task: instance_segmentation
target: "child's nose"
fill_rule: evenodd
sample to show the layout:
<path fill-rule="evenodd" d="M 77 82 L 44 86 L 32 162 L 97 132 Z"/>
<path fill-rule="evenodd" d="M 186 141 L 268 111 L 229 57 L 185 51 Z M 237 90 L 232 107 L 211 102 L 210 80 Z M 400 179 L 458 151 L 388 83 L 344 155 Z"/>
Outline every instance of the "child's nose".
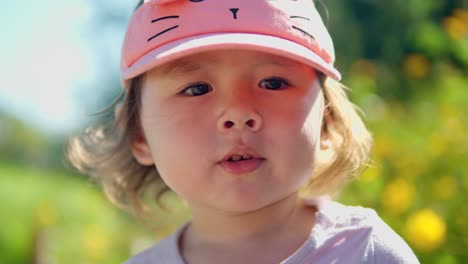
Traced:
<path fill-rule="evenodd" d="M 253 113 L 252 118 L 239 119 L 233 118 L 222 120 L 218 126 L 219 130 L 225 132 L 235 129 L 236 130 L 238 130 L 249 129 L 254 132 L 258 131 L 260 129 L 261 125 L 261 120 L 258 115 L 254 114 Z"/>
<path fill-rule="evenodd" d="M 263 121 L 260 115 L 251 107 L 246 104 L 242 104 L 240 105 L 232 106 L 226 109 L 226 110 L 220 118 L 218 122 L 217 126 L 220 132 L 229 132 L 234 130 L 241 131 L 246 129 L 255 132 L 259 131 L 263 125 Z"/>

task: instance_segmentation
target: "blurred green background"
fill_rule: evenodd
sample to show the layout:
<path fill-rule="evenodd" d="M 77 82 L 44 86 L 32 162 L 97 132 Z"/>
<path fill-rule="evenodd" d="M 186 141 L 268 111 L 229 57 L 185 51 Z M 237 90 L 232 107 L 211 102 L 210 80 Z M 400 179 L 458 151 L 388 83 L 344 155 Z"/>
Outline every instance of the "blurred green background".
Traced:
<path fill-rule="evenodd" d="M 357 204 L 375 208 L 382 218 L 408 242 L 422 263 L 468 263 L 468 202 L 466 192 L 468 188 L 468 135 L 466 131 L 468 120 L 468 2 L 463 0 L 428 1 L 418 0 L 375 1 L 370 0 L 323 0 L 328 10 L 327 24 L 334 39 L 337 56 L 337 66 L 345 76 L 343 82 L 351 88 L 350 97 L 365 112 L 365 120 L 375 137 L 372 166 L 365 171 L 361 178 L 349 185 L 339 200 L 347 204 Z M 157 214 L 155 222 L 140 221 L 111 205 L 97 187 L 84 176 L 75 173 L 64 165 L 63 156 L 68 135 L 104 118 L 90 116 L 70 133 L 50 133 L 8 111 L 7 106 L 0 106 L 0 264 L 47 263 L 85 264 L 93 263 L 119 263 L 168 234 L 184 220 L 185 213 L 179 211 L 174 215 Z M 132 11 L 132 5 L 116 8 L 112 1 L 99 0 L 88 3 L 92 11 L 89 30 L 83 37 L 89 40 L 87 48 L 94 53 L 97 77 L 91 85 L 95 98 L 81 104 L 89 109 L 88 113 L 97 111 L 109 103 L 120 91 L 118 76 L 118 54 L 103 43 L 111 42 L 119 47 L 127 20 Z M 324 18 L 327 12 L 320 4 Z"/>

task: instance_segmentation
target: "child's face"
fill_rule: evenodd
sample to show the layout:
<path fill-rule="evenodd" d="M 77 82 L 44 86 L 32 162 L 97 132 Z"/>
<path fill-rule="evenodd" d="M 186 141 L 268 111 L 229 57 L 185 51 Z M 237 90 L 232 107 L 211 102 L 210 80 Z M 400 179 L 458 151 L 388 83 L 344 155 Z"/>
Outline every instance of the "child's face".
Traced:
<path fill-rule="evenodd" d="M 156 164 L 157 169 L 166 184 L 186 201 L 192 209 L 199 208 L 236 212 L 246 212 L 258 209 L 293 195 L 312 173 L 315 155 L 319 142 L 323 110 L 323 95 L 314 70 L 298 62 L 265 53 L 241 50 L 221 50 L 193 55 L 172 63 L 166 64 L 147 73 L 142 90 L 141 124 L 145 137 L 133 142 L 133 154 L 143 164 Z M 243 161 L 226 161 L 232 154 L 250 154 L 254 159 Z"/>

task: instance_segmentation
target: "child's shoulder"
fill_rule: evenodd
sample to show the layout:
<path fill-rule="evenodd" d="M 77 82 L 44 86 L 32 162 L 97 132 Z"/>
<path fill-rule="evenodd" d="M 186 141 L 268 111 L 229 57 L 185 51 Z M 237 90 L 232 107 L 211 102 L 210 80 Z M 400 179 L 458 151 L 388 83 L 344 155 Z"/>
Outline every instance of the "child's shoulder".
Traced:
<path fill-rule="evenodd" d="M 405 241 L 389 226 L 385 223 L 373 209 L 360 206 L 353 206 L 345 205 L 327 198 L 315 198 L 306 200 L 308 204 L 317 206 L 318 211 L 316 217 L 316 224 L 311 235 L 311 240 L 313 240 L 316 248 L 327 247 L 331 244 L 340 243 L 343 255 L 351 254 L 346 249 L 346 243 L 352 248 L 355 254 L 357 248 L 361 248 L 364 255 L 373 259 L 377 263 L 419 263 L 415 255 Z M 367 259 L 368 263 L 375 263 L 371 260 Z"/>
<path fill-rule="evenodd" d="M 129 260 L 123 264 L 151 264 L 155 263 L 168 264 L 184 264 L 182 259 L 178 250 L 178 242 L 180 235 L 183 231 L 187 225 L 184 225 L 171 235 L 165 238 L 156 244 L 148 248 L 129 259 Z"/>
<path fill-rule="evenodd" d="M 326 227 L 341 228 L 345 227 L 350 226 L 362 225 L 363 227 L 368 226 L 373 226 L 377 221 L 382 221 L 377 214 L 373 209 L 360 206 L 351 206 L 340 203 L 330 199 L 327 197 L 319 197 L 317 198 L 310 198 L 305 200 L 306 204 L 312 205 L 317 207 L 317 217 L 321 224 Z"/>

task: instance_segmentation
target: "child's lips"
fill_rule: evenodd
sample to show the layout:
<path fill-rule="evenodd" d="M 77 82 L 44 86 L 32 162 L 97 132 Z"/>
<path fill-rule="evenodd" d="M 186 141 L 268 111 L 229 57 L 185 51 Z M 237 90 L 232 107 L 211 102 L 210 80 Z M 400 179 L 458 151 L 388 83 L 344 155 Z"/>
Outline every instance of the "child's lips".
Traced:
<path fill-rule="evenodd" d="M 261 157 L 256 151 L 249 147 L 244 145 L 241 145 L 234 148 L 218 163 L 228 172 L 232 174 L 244 174 L 252 172 L 259 168 L 265 160 L 265 158 Z"/>
<path fill-rule="evenodd" d="M 252 172 L 256 170 L 261 166 L 265 159 L 259 158 L 253 158 L 248 160 L 232 161 L 223 161 L 219 163 L 226 171 L 232 174 L 238 174 L 236 175 L 246 174 Z"/>
<path fill-rule="evenodd" d="M 265 159 L 259 155 L 255 150 L 246 145 L 238 145 L 230 150 L 222 159 L 220 162 L 229 161 L 232 157 L 237 156 L 243 156 L 241 157 L 247 156 L 253 159 Z"/>

